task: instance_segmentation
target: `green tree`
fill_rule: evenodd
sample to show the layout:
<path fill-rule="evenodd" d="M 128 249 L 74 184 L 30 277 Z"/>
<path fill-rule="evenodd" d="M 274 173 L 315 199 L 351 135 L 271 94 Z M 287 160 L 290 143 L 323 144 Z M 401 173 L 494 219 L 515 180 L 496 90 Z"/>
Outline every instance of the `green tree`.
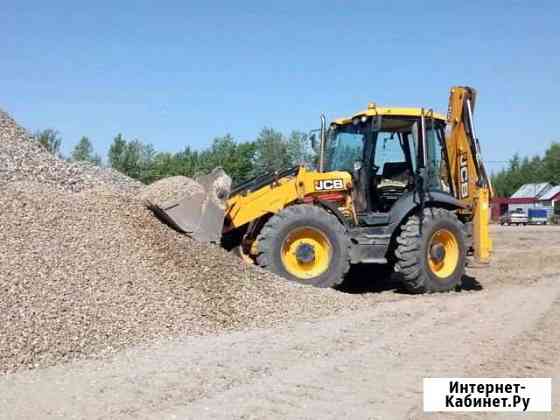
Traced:
<path fill-rule="evenodd" d="M 178 170 L 178 174 L 190 177 L 192 177 L 197 173 L 201 171 L 202 164 L 199 152 L 194 150 L 187 146 L 183 151 L 178 153 L 175 157 L 176 163 L 174 163 Z"/>
<path fill-rule="evenodd" d="M 560 184 L 560 143 L 556 142 L 553 142 L 546 152 L 543 161 L 543 171 L 545 179 L 549 182 Z"/>
<path fill-rule="evenodd" d="M 293 166 L 300 165 L 304 165 L 313 169 L 316 165 L 316 154 L 310 144 L 307 134 L 299 131 L 294 130 L 290 134 L 287 140 L 287 151 L 291 165 Z"/>
<path fill-rule="evenodd" d="M 516 153 L 508 162 L 507 168 L 492 176 L 493 185 L 496 195 L 501 196 L 510 196 L 524 184 L 546 182 L 554 184 L 560 184 L 560 143 L 553 142 L 545 153 L 544 157 L 536 156 L 532 158 L 522 158 Z"/>
<path fill-rule="evenodd" d="M 255 144 L 254 169 L 254 174 L 257 175 L 262 173 L 284 169 L 291 166 L 291 160 L 288 151 L 288 145 L 282 133 L 270 128 L 262 129 L 257 138 Z"/>
<path fill-rule="evenodd" d="M 71 154 L 71 160 L 76 161 L 84 161 L 92 163 L 99 166 L 101 163 L 101 157 L 97 154 L 94 153 L 93 145 L 87 136 L 83 136 L 75 146 Z"/>
<path fill-rule="evenodd" d="M 524 183 L 521 171 L 522 163 L 521 157 L 517 153 L 508 161 L 508 165 L 507 169 L 500 171 L 494 178 L 494 188 L 497 195 L 502 196 L 509 196 L 515 192 Z"/>
<path fill-rule="evenodd" d="M 125 169 L 126 169 L 124 164 L 127 145 L 127 142 L 124 138 L 120 132 L 114 139 L 109 149 L 108 156 L 108 161 L 110 166 L 116 170 L 124 173 Z"/>
<path fill-rule="evenodd" d="M 253 175 L 255 171 L 254 166 L 254 161 L 256 150 L 256 146 L 255 142 L 242 142 L 244 143 L 239 143 L 237 148 L 238 158 L 235 175 L 233 178 L 235 183 L 236 183 L 248 180 Z"/>
<path fill-rule="evenodd" d="M 48 129 L 37 131 L 34 135 L 35 140 L 40 144 L 48 151 L 54 155 L 60 157 L 60 151 L 62 140 L 57 130 L 52 129 L 48 128 Z"/>
<path fill-rule="evenodd" d="M 128 142 L 126 149 L 125 158 L 124 158 L 126 174 L 131 177 L 139 180 L 143 182 L 151 182 L 153 177 L 151 173 L 151 165 L 155 155 L 155 151 L 152 145 L 142 143 L 140 140 L 136 139 Z"/>
<path fill-rule="evenodd" d="M 120 133 L 114 138 L 109 150 L 108 157 L 109 166 L 132 177 L 148 183 L 166 177 L 180 175 L 191 177 L 210 172 L 215 167 L 222 167 L 231 177 L 234 184 L 244 181 L 253 176 L 273 170 L 278 170 L 301 164 L 314 165 L 314 153 L 311 148 L 304 133 L 293 131 L 287 139 L 282 133 L 270 128 L 263 128 L 255 142 L 238 142 L 229 134 L 214 138 L 210 147 L 200 151 L 194 150 L 188 147 L 177 153 L 160 152 L 156 153 L 151 145 L 146 145 L 137 140 L 127 141 Z"/>
<path fill-rule="evenodd" d="M 152 182 L 162 178 L 179 175 L 191 176 L 192 173 L 183 173 L 180 159 L 176 156 L 180 155 L 166 152 L 160 152 L 155 155 L 150 166 L 149 179 L 147 182 Z"/>
<path fill-rule="evenodd" d="M 152 145 L 146 144 L 137 139 L 128 141 L 119 133 L 114 139 L 109 149 L 108 158 L 110 166 L 115 169 L 131 177 L 139 180 L 143 182 L 150 182 L 154 180 L 152 164 L 156 154 Z"/>
<path fill-rule="evenodd" d="M 214 138 L 211 148 L 201 153 L 200 158 L 200 169 L 206 173 L 219 166 L 223 168 L 232 178 L 234 184 L 242 181 L 248 178 L 253 171 L 253 160 L 255 152 L 255 143 L 236 143 L 232 136 L 228 134 L 226 136 Z"/>

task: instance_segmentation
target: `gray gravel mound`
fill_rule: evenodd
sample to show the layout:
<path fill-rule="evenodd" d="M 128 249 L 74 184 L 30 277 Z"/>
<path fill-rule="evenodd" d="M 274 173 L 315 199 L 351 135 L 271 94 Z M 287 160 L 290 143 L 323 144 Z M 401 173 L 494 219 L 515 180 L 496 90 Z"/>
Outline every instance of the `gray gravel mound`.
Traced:
<path fill-rule="evenodd" d="M 197 182 L 193 179 L 182 176 L 173 176 L 156 181 L 142 189 L 137 197 L 142 200 L 159 206 L 166 202 L 171 202 L 179 199 L 185 196 L 205 195 L 205 189 Z"/>
<path fill-rule="evenodd" d="M 127 191 L 141 188 L 142 184 L 120 173 L 109 168 L 101 168 L 87 162 L 67 162 L 54 156 L 33 140 L 32 136 L 15 122 L 13 118 L 0 109 L 0 185 L 16 181 L 29 181 L 57 185 L 69 191 L 75 192 L 90 188 L 103 186 L 118 190 Z"/>
<path fill-rule="evenodd" d="M 74 166 L 53 158 L 35 146 L 12 124 L 1 136 L 0 153 L 3 171 L 0 191 L 0 372 L 47 366 L 79 358 L 103 355 L 146 340 L 186 335 L 210 334 L 230 330 L 272 325 L 296 318 L 308 319 L 330 313 L 345 306 L 348 301 L 334 291 L 309 288 L 286 282 L 255 267 L 250 266 L 218 247 L 198 243 L 160 223 L 129 188 L 126 177 L 105 178 L 104 172 L 73 172 Z"/>
<path fill-rule="evenodd" d="M 149 339 L 185 335 L 215 333 L 219 331 L 269 325 L 297 317 L 313 317 L 330 312 L 343 303 L 336 292 L 297 286 L 246 264 L 220 248 L 195 242 L 160 223 L 142 203 L 128 195 L 100 189 L 68 194 L 63 188 L 31 183 L 12 183 L 0 189 L 0 230 L 2 237 L 0 243 L 0 326 L 0 372 L 44 366 L 94 354 L 101 354 Z"/>

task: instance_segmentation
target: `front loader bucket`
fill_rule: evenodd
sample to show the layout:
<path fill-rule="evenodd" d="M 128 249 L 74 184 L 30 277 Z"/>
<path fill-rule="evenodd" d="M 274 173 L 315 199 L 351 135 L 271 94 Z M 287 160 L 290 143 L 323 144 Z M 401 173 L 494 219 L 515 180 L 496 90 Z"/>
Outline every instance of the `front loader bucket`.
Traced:
<path fill-rule="evenodd" d="M 147 187 L 148 191 L 142 194 L 145 202 L 158 218 L 177 230 L 184 233 L 200 241 L 218 243 L 221 237 L 226 208 L 226 204 L 231 188 L 231 178 L 220 168 L 216 168 L 210 174 L 199 177 L 194 180 L 184 177 L 177 177 L 167 178 L 156 182 Z"/>

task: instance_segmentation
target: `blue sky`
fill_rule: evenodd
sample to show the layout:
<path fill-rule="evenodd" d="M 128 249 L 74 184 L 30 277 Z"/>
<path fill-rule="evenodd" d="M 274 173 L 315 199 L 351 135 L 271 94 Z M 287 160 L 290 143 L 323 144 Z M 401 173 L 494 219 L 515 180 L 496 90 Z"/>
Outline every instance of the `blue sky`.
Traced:
<path fill-rule="evenodd" d="M 354 113 L 373 101 L 382 105 L 425 106 L 446 112 L 449 86 L 467 83 L 480 91 L 476 116 L 484 155 L 488 161 L 506 161 L 515 151 L 527 156 L 543 152 L 552 140 L 560 139 L 557 99 L 560 95 L 560 30 L 557 22 L 560 15 L 560 2 L 467 1 L 463 2 L 289 1 L 270 2 L 112 1 L 80 2 L 64 0 L 48 2 L 6 2 L 2 6 L 0 73 L 0 105 L 30 130 L 52 127 L 61 133 L 66 154 L 83 134 L 91 138 L 97 150 L 104 154 L 117 132 L 153 144 L 157 150 L 177 151 L 188 145 L 199 148 L 208 145 L 215 136 L 231 133 L 237 140 L 253 140 L 264 125 L 287 132 L 293 129 L 308 130 L 317 127 L 319 112 L 326 112 L 329 119 Z"/>

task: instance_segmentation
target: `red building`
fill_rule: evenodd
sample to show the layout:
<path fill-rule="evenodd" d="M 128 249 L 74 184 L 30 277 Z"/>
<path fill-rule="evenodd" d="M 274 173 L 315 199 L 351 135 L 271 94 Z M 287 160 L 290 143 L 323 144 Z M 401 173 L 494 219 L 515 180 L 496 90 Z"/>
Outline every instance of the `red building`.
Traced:
<path fill-rule="evenodd" d="M 508 198 L 504 197 L 493 197 L 491 200 L 491 220 L 498 221 L 500 217 L 508 211 Z"/>

